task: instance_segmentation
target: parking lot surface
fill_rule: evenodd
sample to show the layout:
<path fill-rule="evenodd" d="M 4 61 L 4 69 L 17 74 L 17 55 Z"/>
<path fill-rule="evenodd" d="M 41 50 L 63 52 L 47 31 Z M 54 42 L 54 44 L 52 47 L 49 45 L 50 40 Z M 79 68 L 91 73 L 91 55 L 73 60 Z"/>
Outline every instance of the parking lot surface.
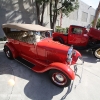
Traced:
<path fill-rule="evenodd" d="M 7 59 L 3 51 L 3 45 L 5 44 L 0 42 L 0 100 L 100 100 L 100 60 L 96 59 L 91 53 L 92 52 L 81 51 L 83 58 L 85 62 L 83 66 L 83 70 L 82 79 L 79 84 L 79 82 L 81 75 L 82 70 L 82 66 L 78 66 L 78 72 L 75 79 L 69 87 L 64 88 L 60 88 L 56 86 L 51 83 L 48 77 L 48 73 L 39 74 L 34 72 L 23 65 L 14 60 L 11 60 Z"/>

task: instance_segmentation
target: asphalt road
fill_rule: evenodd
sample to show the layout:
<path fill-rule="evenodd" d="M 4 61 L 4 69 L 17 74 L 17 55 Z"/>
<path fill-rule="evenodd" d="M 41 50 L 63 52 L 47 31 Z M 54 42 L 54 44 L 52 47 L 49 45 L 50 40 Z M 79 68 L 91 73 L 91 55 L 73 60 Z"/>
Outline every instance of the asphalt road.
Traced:
<path fill-rule="evenodd" d="M 77 75 L 78 74 L 75 79 L 70 86 L 63 89 L 56 86 L 51 83 L 48 77 L 48 75 L 47 73 L 39 74 L 34 72 L 23 65 L 14 60 L 11 60 L 7 59 L 2 49 L 3 49 L 3 45 L 4 44 L 0 43 L 0 100 L 100 100 L 100 60 L 94 58 L 94 57 L 90 52 L 82 51 L 83 58 L 85 62 L 83 66 L 83 70 L 82 79 L 80 83 L 79 82 L 80 78 L 78 77 L 81 76 L 82 66 L 79 66 Z"/>

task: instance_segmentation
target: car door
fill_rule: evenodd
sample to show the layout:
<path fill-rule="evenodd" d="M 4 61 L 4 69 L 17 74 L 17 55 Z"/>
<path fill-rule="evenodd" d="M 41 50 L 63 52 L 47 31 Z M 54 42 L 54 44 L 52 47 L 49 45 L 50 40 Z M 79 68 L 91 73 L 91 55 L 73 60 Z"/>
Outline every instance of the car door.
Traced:
<path fill-rule="evenodd" d="M 88 37 L 86 33 L 84 33 L 84 28 L 80 27 L 72 27 L 70 30 L 70 34 L 68 36 L 68 44 L 78 46 L 86 46 L 88 41 Z"/>
<path fill-rule="evenodd" d="M 31 60 L 36 59 L 37 55 L 36 48 L 36 44 L 34 42 L 34 37 L 32 36 L 25 36 L 27 37 L 23 37 L 22 41 L 20 42 L 21 56 L 26 59 L 30 61 L 33 61 Z"/>

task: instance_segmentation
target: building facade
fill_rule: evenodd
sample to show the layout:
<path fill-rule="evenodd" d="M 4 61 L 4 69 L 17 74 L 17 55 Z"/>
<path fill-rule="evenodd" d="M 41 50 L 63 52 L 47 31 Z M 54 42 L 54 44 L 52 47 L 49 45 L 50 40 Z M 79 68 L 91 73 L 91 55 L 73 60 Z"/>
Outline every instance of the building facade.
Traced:
<path fill-rule="evenodd" d="M 79 8 L 80 9 L 76 10 L 69 15 L 69 17 L 66 17 L 66 16 L 62 18 L 62 27 L 69 27 L 71 25 L 78 25 L 85 26 L 85 27 L 89 25 L 89 23 L 90 25 L 92 21 L 93 21 L 95 13 L 95 9 L 85 3 L 81 1 L 79 1 Z"/>
<path fill-rule="evenodd" d="M 2 25 L 4 23 L 30 23 L 37 24 L 36 8 L 35 7 L 35 0 L 0 0 L 0 25 Z M 69 17 L 63 16 L 62 18 L 62 22 L 61 26 L 65 28 L 70 26 L 71 25 L 77 25 L 86 26 L 91 23 L 94 17 L 95 13 L 95 9 L 94 9 L 89 5 L 86 4 L 80 0 L 79 1 L 79 8 L 80 9 L 76 10 L 69 15 Z M 47 6 L 45 10 L 44 21 L 44 25 L 48 27 L 50 27 L 49 14 L 49 7 Z M 60 16 L 58 16 L 56 24 L 56 26 L 60 26 L 60 20 L 61 22 Z M 3 31 L 2 30 L 0 26 L 0 37 L 3 37 L 4 35 Z"/>

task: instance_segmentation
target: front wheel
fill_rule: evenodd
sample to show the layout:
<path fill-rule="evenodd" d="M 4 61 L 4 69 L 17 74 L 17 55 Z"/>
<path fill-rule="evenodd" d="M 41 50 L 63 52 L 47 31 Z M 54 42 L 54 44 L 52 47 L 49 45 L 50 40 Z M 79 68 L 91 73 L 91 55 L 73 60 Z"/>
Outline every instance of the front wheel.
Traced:
<path fill-rule="evenodd" d="M 6 46 L 4 46 L 4 51 L 8 59 L 13 59 L 13 57 L 12 53 L 8 47 Z"/>
<path fill-rule="evenodd" d="M 93 55 L 97 58 L 100 59 L 100 47 L 98 48 L 97 48 L 93 51 Z"/>
<path fill-rule="evenodd" d="M 70 85 L 71 81 L 64 73 L 58 70 L 50 70 L 49 75 L 52 82 L 57 86 L 62 87 L 66 87 Z"/>

